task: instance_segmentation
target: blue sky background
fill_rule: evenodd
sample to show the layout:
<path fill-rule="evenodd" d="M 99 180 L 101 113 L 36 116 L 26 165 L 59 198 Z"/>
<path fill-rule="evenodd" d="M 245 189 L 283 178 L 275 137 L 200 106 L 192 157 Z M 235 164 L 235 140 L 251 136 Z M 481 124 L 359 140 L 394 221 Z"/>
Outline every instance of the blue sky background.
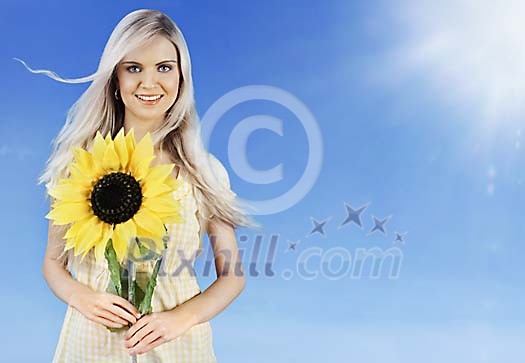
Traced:
<path fill-rule="evenodd" d="M 465 1 L 347 1 L 183 2 L 179 1 L 51 2 L 18 1 L 2 3 L 0 19 L 2 86 L 0 90 L 2 113 L 0 120 L 0 199 L 4 204 L 0 226 L 4 234 L 2 274 L 5 278 L 2 293 L 3 328 L 0 333 L 3 360 L 23 362 L 52 361 L 66 306 L 50 292 L 40 272 L 47 238 L 48 203 L 36 181 L 50 152 L 50 142 L 62 126 L 68 109 L 89 85 L 67 85 L 29 72 L 12 57 L 21 58 L 33 68 L 50 69 L 67 78 L 87 76 L 96 70 L 102 49 L 116 23 L 127 13 L 140 7 L 164 10 L 182 29 L 190 50 L 198 111 L 201 117 L 218 98 L 238 87 L 261 84 L 282 88 L 299 98 L 317 118 L 324 142 L 322 170 L 313 188 L 298 204 L 278 214 L 257 217 L 264 226 L 262 250 L 266 252 L 272 234 L 280 235 L 274 266 L 277 276 L 249 277 L 244 293 L 212 321 L 215 350 L 220 362 L 384 362 L 520 362 L 525 319 L 523 281 L 525 175 L 524 136 L 525 53 L 522 45 L 524 5 L 512 0 L 503 5 L 480 1 L 474 6 Z M 278 196 L 295 184 L 305 168 L 309 151 L 305 133 L 298 119 L 281 104 L 252 100 L 231 109 L 214 130 L 210 148 L 228 169 L 233 189 L 245 199 L 263 199 Z M 389 279 L 386 267 L 378 279 L 370 278 L 366 266 L 359 280 L 347 275 L 332 280 L 321 274 L 309 281 L 297 275 L 298 255 L 309 249 L 345 249 L 354 260 L 357 248 L 397 248 L 403 255 L 398 279 Z M 244 117 L 263 113 L 283 120 L 284 136 L 260 129 L 250 137 L 246 152 L 253 168 L 267 169 L 283 162 L 285 179 L 269 185 L 250 184 L 237 176 L 228 163 L 227 141 L 232 128 Z M 363 230 L 352 223 L 338 229 L 346 215 L 344 202 L 354 207 L 371 203 L 362 215 Z M 367 235 L 373 224 L 372 215 L 381 218 L 393 215 L 386 225 L 386 236 L 378 232 Z M 311 218 L 327 221 L 324 237 L 319 232 L 307 237 L 312 228 Z M 251 252 L 255 232 L 241 229 L 249 241 L 241 246 Z M 394 232 L 407 232 L 404 244 L 394 243 Z M 308 269 L 321 271 L 320 258 L 308 261 Z M 287 251 L 287 240 L 300 241 L 295 251 Z M 200 277 L 203 289 L 214 279 Z M 294 272 L 290 279 L 283 277 L 285 269 Z M 333 258 L 334 270 L 341 264 L 340 259 Z"/>

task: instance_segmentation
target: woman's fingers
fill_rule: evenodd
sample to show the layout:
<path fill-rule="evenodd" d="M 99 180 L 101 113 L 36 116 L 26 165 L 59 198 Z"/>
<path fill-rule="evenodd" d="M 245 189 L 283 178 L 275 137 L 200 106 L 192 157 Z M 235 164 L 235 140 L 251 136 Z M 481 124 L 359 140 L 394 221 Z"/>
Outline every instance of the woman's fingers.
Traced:
<path fill-rule="evenodd" d="M 110 305 L 107 309 L 112 313 L 122 319 L 126 320 L 126 323 L 129 322 L 133 325 L 137 320 L 137 318 L 123 308 L 117 305 Z"/>
<path fill-rule="evenodd" d="M 141 319 L 128 330 L 125 335 L 126 339 L 130 340 L 136 333 L 138 331 L 145 327 L 151 319 L 151 315 L 147 315 L 145 318 Z M 135 344 L 136 342 L 132 343 Z"/>
<path fill-rule="evenodd" d="M 153 331 L 155 332 L 152 332 L 147 335 L 142 339 L 134 346 L 132 346 L 129 350 L 134 352 L 134 354 L 141 354 L 152 349 L 155 346 L 151 346 L 156 342 L 159 344 L 164 341 L 159 332 Z"/>
<path fill-rule="evenodd" d="M 131 336 L 129 340 L 129 347 L 131 348 L 141 343 L 144 343 L 144 338 L 150 335 L 155 333 L 154 329 L 152 329 L 151 324 L 144 324 L 136 331 L 131 333 Z M 128 332 L 132 329 L 136 326 L 133 326 Z M 139 347 L 143 347 L 143 344 L 142 346 Z"/>
<path fill-rule="evenodd" d="M 127 325 L 128 323 L 128 321 L 127 321 L 111 311 L 105 310 L 100 310 L 98 316 L 110 321 L 123 325 Z"/>
<path fill-rule="evenodd" d="M 97 295 L 91 299 L 87 299 L 85 306 L 81 310 L 86 317 L 90 316 L 92 320 L 112 328 L 118 328 L 129 325 L 129 323 L 134 324 L 136 323 L 140 312 L 129 302 L 123 298 L 117 295 L 105 292 L 97 292 Z"/>
<path fill-rule="evenodd" d="M 117 295 L 113 295 L 113 303 L 123 308 L 136 317 L 140 315 L 140 313 L 136 307 L 134 306 L 128 301 L 121 297 Z"/>

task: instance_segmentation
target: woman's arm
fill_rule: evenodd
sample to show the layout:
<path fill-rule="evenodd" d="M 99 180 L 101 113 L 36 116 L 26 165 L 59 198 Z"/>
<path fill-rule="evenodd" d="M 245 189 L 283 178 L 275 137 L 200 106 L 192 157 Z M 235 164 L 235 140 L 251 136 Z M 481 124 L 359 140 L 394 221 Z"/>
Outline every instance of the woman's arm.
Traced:
<path fill-rule="evenodd" d="M 126 300 L 116 295 L 104 292 L 95 291 L 88 286 L 74 279 L 66 268 L 66 261 L 60 257 L 64 248 L 64 236 L 66 228 L 62 226 L 55 226 L 50 219 L 48 229 L 48 241 L 42 268 L 42 273 L 45 280 L 52 292 L 61 300 L 74 308 L 91 320 L 109 327 L 118 328 L 136 322 L 139 312 L 133 305 Z"/>
<path fill-rule="evenodd" d="M 175 308 L 180 313 L 184 313 L 191 318 L 194 324 L 198 324 L 210 320 L 224 310 L 241 293 L 245 286 L 245 278 L 239 253 L 235 234 L 233 226 L 216 218 L 212 218 L 208 223 L 207 233 L 208 233 L 215 257 L 215 265 L 217 273 L 217 279 L 203 292 Z"/>
<path fill-rule="evenodd" d="M 61 300 L 67 304 L 74 306 L 74 297 L 80 295 L 88 289 L 88 287 L 79 282 L 74 280 L 66 268 L 66 260 L 60 256 L 64 248 L 64 242 L 63 237 L 66 229 L 61 226 L 55 226 L 52 220 L 49 220 L 48 231 L 48 240 L 42 267 L 42 274 L 47 284 L 54 294 Z"/>

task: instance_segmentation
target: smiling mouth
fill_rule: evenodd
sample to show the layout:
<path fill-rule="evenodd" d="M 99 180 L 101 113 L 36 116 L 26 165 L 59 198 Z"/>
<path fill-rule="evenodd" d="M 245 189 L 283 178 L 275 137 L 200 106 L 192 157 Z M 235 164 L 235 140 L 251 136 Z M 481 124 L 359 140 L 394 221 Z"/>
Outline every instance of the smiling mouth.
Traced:
<path fill-rule="evenodd" d="M 154 105 L 160 102 L 161 99 L 164 95 L 147 96 L 143 95 L 135 95 L 135 96 L 140 103 L 144 105 Z"/>
<path fill-rule="evenodd" d="M 145 101 L 155 101 L 164 96 L 162 95 L 154 95 L 150 96 L 142 95 L 134 95 L 139 99 Z"/>

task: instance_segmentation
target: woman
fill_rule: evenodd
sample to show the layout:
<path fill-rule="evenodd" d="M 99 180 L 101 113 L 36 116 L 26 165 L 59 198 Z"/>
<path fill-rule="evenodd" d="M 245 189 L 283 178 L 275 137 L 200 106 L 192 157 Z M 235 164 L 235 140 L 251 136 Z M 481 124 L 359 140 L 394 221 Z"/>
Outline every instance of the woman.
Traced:
<path fill-rule="evenodd" d="M 91 251 L 81 263 L 71 252 L 64 253 L 64 228 L 49 223 L 48 243 L 43 264 L 43 275 L 53 293 L 68 306 L 53 362 L 123 362 L 129 359 L 129 355 L 138 354 L 140 362 L 216 362 L 209 321 L 229 305 L 243 290 L 245 281 L 234 230 L 236 226 L 259 227 L 238 204 L 235 193 L 230 190 L 228 175 L 221 162 L 205 150 L 200 139 L 200 123 L 195 109 L 189 52 L 182 34 L 170 18 L 161 12 L 152 10 L 137 10 L 124 17 L 113 31 L 104 49 L 97 72 L 91 76 L 78 79 L 64 79 L 49 71 L 29 71 L 48 74 L 53 79 L 69 83 L 93 81 L 68 113 L 66 123 L 54 141 L 53 152 L 40 179 L 49 191 L 59 179 L 68 176 L 67 166 L 72 160 L 71 147 L 91 148 L 97 130 L 104 136 L 109 132 L 114 136 L 123 127 L 126 133 L 132 128 L 138 141 L 149 131 L 154 141 L 156 158 L 152 164 L 175 163 L 173 177 L 182 179 L 181 198 L 185 216 L 183 224 L 169 225 L 170 240 L 165 258 L 164 271 L 167 277 L 159 278 L 152 301 L 153 313 L 140 318 L 136 308 L 121 297 L 105 292 L 109 281 L 109 272 L 106 264 L 97 263 Z M 171 275 L 181 263 L 180 257 L 174 250 L 182 247 L 186 258 L 196 255 L 200 250 L 203 234 L 207 231 L 216 258 L 217 280 L 202 293 L 194 275 L 185 269 L 177 276 Z M 128 331 L 112 332 L 105 327 L 122 327 L 132 323 Z M 144 263 L 144 272 L 151 273 L 153 263 Z"/>

